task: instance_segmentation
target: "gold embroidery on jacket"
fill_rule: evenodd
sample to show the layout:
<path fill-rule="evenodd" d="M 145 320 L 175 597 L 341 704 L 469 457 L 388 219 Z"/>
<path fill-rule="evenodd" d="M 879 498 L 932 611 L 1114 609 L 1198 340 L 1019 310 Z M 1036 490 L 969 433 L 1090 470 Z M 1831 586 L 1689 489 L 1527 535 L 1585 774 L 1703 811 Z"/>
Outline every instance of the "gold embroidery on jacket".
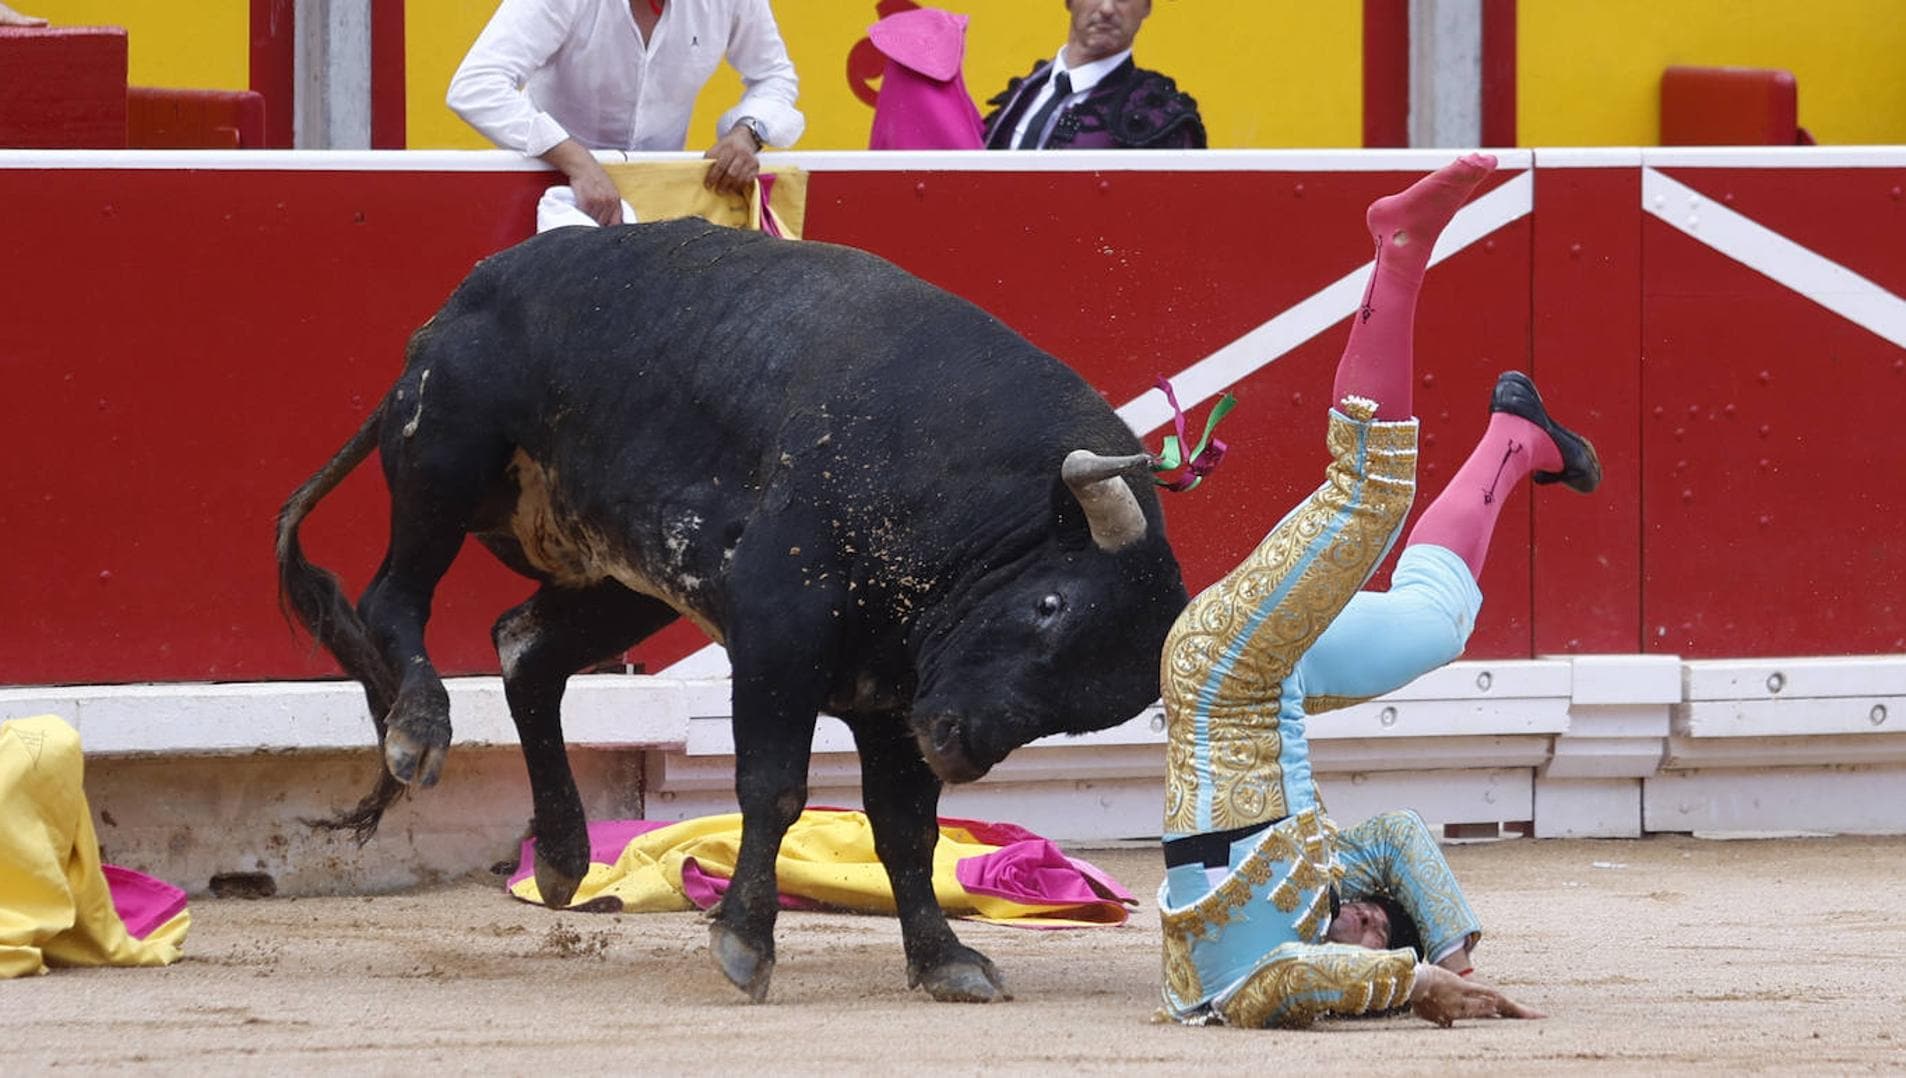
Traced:
<path fill-rule="evenodd" d="M 1292 919 L 1293 929 L 1305 941 L 1319 941 L 1328 915 L 1329 888 L 1343 878 L 1343 868 L 1335 858 L 1336 826 L 1317 808 L 1277 823 L 1259 835 L 1251 853 L 1213 889 L 1187 907 L 1161 909 L 1164 979 L 1169 1002 L 1182 1010 L 1194 1007 L 1224 985 L 1205 986 L 1192 950 L 1200 942 L 1222 942 L 1224 931 L 1255 897 L 1287 914 L 1303 913 Z"/>
<path fill-rule="evenodd" d="M 1408 950 L 1378 951 L 1345 944 L 1306 945 L 1292 943 L 1273 950 L 1266 963 L 1234 991 L 1216 1005 L 1226 1024 L 1248 1028 L 1280 1027 L 1297 1028 L 1308 1026 L 1322 1014 L 1355 1015 L 1390 1009 L 1407 1001 L 1414 984 L 1415 956 Z"/>

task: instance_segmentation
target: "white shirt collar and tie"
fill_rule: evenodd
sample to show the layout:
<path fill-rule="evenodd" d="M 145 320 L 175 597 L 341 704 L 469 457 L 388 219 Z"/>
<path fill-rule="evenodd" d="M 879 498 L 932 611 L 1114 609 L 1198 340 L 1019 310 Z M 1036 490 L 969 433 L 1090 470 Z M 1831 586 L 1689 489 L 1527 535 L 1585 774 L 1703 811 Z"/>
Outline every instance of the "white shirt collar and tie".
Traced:
<path fill-rule="evenodd" d="M 1064 109 L 1091 91 L 1102 80 L 1131 56 L 1132 50 L 1128 49 L 1112 56 L 1075 67 L 1067 67 L 1063 46 L 1053 61 L 1050 77 L 1027 105 L 1014 129 L 1009 146 L 1016 148 L 1044 147 Z M 1044 106 L 1053 98 L 1062 77 L 1070 91 L 1060 99 L 1057 107 L 1047 113 Z M 1031 143 L 1025 142 L 1034 120 L 1043 117 L 1040 129 Z"/>

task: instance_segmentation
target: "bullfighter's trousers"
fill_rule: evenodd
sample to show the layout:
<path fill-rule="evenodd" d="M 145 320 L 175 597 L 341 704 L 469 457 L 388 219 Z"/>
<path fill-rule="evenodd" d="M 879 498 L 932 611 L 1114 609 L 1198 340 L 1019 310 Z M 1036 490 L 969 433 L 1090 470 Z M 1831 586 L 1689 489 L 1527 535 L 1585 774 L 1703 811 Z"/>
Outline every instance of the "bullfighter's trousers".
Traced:
<path fill-rule="evenodd" d="M 1387 593 L 1360 592 L 1397 538 L 1414 496 L 1417 423 L 1375 421 L 1373 403 L 1348 397 L 1330 416 L 1326 481 L 1278 524 L 1236 569 L 1192 600 L 1167 638 L 1161 673 L 1168 737 L 1166 839 L 1242 830 L 1223 869 L 1188 863 L 1170 868 L 1160 894 L 1167 1013 L 1181 1020 L 1220 1018 L 1229 1025 L 1303 1024 L 1319 1013 L 1361 1013 L 1405 1002 L 1414 980 L 1415 954 L 1324 943 L 1333 892 L 1356 898 L 1366 882 L 1391 895 L 1415 918 L 1433 954 L 1480 932 L 1426 828 L 1397 821 L 1343 835 L 1324 814 L 1312 780 L 1304 723 L 1308 714 L 1390 691 L 1460 655 L 1482 598 L 1462 560 L 1446 549 L 1421 543 L 1404 550 Z"/>

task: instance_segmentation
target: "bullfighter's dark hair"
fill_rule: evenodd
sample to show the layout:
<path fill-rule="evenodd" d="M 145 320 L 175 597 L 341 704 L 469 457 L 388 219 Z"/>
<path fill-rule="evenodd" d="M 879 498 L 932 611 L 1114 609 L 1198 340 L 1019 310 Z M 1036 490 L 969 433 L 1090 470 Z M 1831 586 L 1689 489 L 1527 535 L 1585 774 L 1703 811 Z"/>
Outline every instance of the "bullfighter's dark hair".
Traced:
<path fill-rule="evenodd" d="M 1386 942 L 1389 949 L 1409 948 L 1415 952 L 1420 962 L 1428 959 L 1417 923 L 1395 898 L 1387 894 L 1376 894 L 1367 899 L 1383 909 L 1389 923 L 1389 935 Z"/>

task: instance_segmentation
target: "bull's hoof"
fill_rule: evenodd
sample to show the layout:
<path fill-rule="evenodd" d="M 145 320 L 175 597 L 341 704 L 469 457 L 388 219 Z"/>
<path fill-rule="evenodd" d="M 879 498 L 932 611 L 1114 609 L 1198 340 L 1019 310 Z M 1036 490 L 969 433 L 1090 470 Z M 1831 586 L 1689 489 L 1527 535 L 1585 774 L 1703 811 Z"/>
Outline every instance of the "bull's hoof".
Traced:
<path fill-rule="evenodd" d="M 582 876 L 572 874 L 555 867 L 538 854 L 536 859 L 534 876 L 540 898 L 547 908 L 561 910 L 569 906 L 582 881 Z"/>
<path fill-rule="evenodd" d="M 386 732 L 384 749 L 387 768 L 393 777 L 408 786 L 434 787 L 440 779 L 448 748 L 447 739 L 444 744 L 435 744 L 413 736 L 393 724 Z"/>
<path fill-rule="evenodd" d="M 944 963 L 925 971 L 909 970 L 909 987 L 924 987 L 938 1002 L 988 1003 L 1009 1001 L 1013 998 L 992 962 L 976 952 L 971 952 L 970 957 Z"/>
<path fill-rule="evenodd" d="M 711 950 L 718 966 L 725 977 L 749 996 L 752 1002 L 759 1003 L 766 998 L 775 960 L 769 955 L 765 955 L 717 920 L 710 927 L 710 942 Z"/>
<path fill-rule="evenodd" d="M 553 909 L 567 908 L 589 871 L 591 849 L 585 824 L 579 808 L 574 816 L 552 814 L 549 818 L 539 817 L 532 820 L 531 831 L 535 837 L 534 874 L 539 894 L 544 904 Z"/>

